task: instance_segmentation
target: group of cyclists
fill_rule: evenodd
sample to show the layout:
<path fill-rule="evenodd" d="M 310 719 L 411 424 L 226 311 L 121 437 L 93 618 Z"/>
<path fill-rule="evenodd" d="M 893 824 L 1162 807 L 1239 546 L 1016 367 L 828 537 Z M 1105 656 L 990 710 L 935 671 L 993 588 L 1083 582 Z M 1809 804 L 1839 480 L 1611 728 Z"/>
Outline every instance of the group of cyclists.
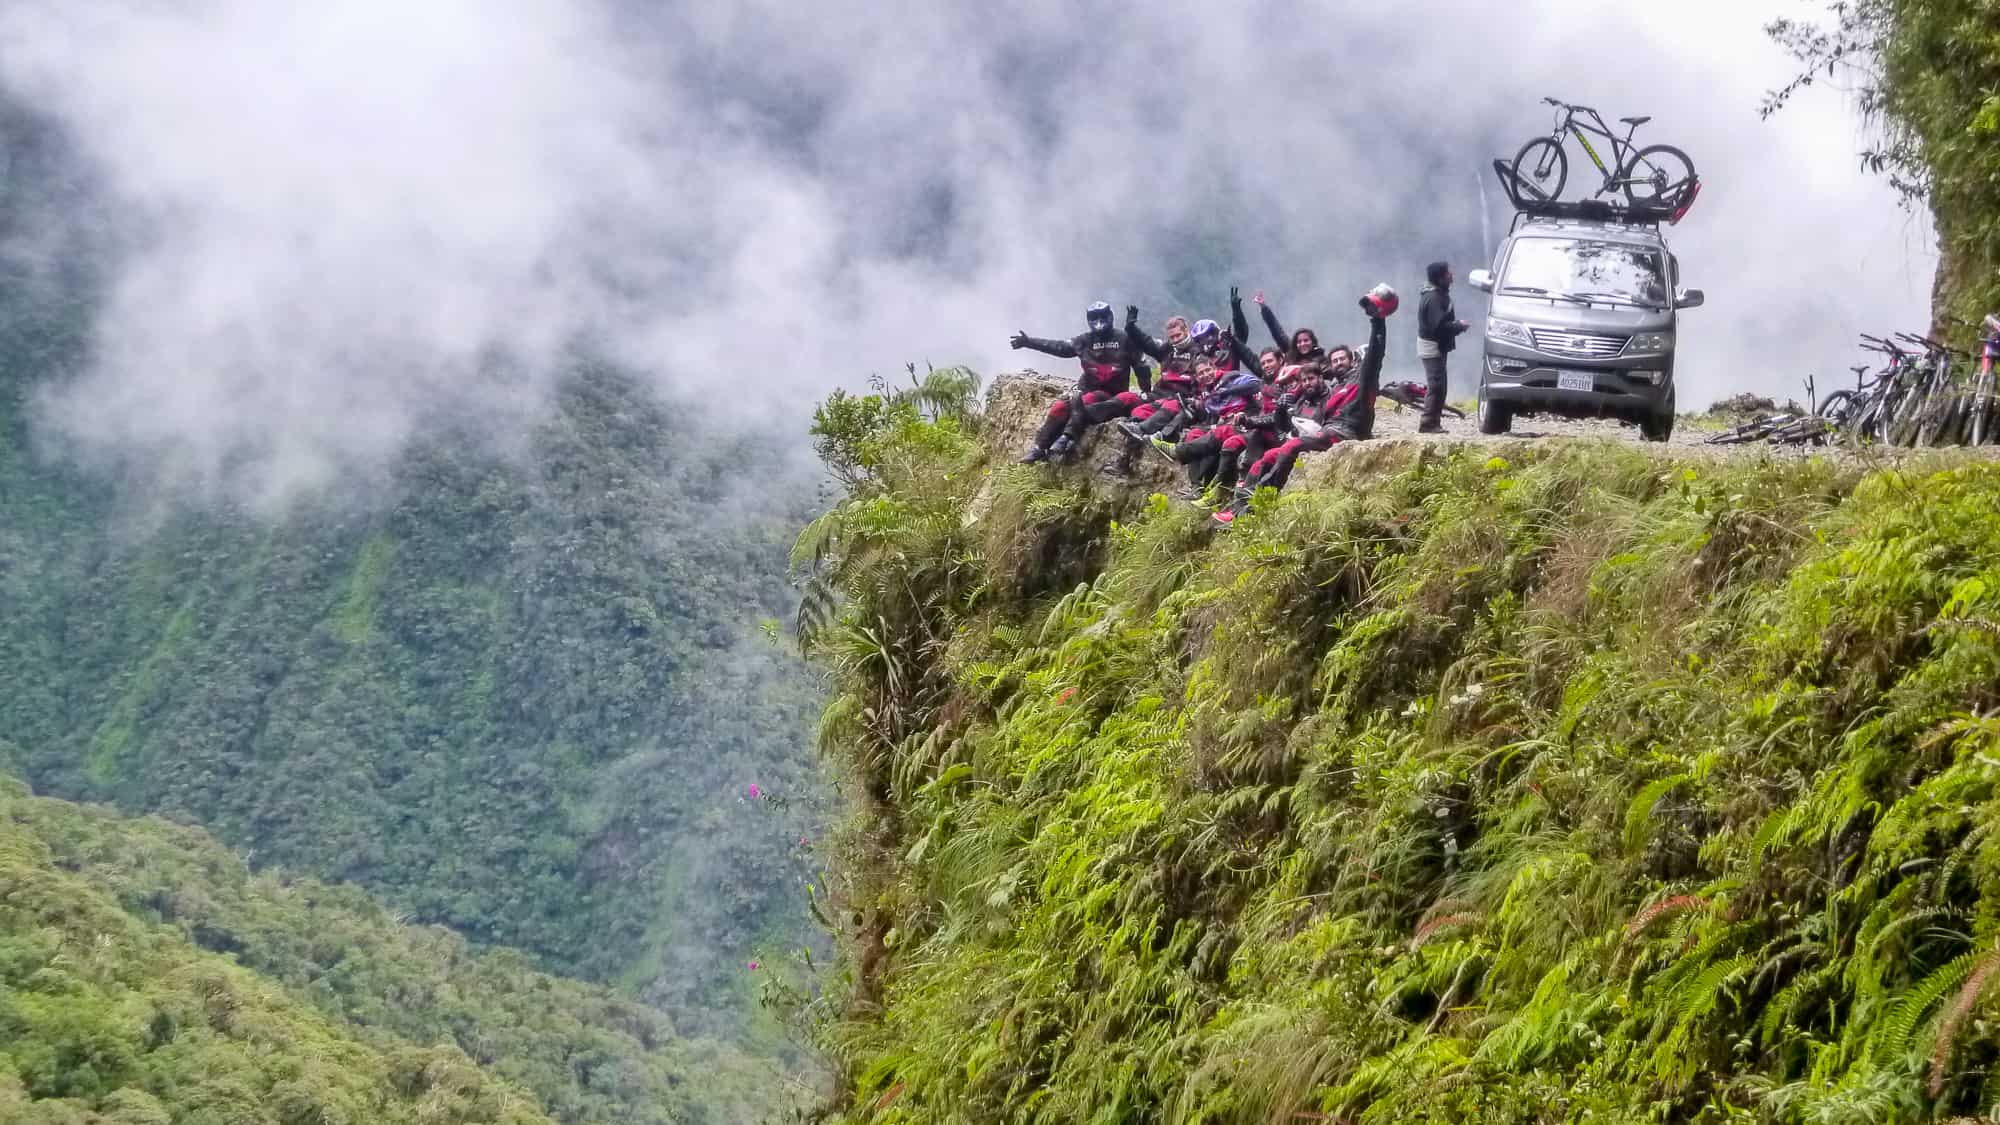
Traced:
<path fill-rule="evenodd" d="M 1021 464 L 1060 462 L 1073 458 L 1088 426 L 1115 422 L 1124 439 L 1099 468 L 1105 475 L 1126 476 L 1139 453 L 1150 448 L 1186 470 L 1189 482 L 1183 498 L 1218 509 L 1213 518 L 1226 526 L 1241 515 L 1259 487 L 1283 488 L 1300 455 L 1372 436 L 1377 396 L 1424 408 L 1421 432 L 1439 431 L 1445 406 L 1444 356 L 1466 326 L 1450 307 L 1448 264 L 1432 263 L 1419 314 L 1419 347 L 1428 382 L 1379 385 L 1386 349 L 1386 320 L 1401 304 L 1393 287 L 1378 284 L 1358 301 L 1369 323 L 1369 340 L 1358 352 L 1344 343 L 1326 347 L 1309 327 L 1288 332 L 1260 291 L 1253 298 L 1274 344 L 1254 353 L 1246 343 L 1249 327 L 1238 288 L 1230 289 L 1231 324 L 1226 328 L 1213 320 L 1171 316 L 1158 339 L 1139 328 L 1139 308 L 1127 305 L 1123 330 L 1117 329 L 1111 305 L 1100 301 L 1086 309 L 1087 332 L 1069 339 L 1044 339 L 1017 332 L 1010 344 L 1082 363 L 1078 386 L 1052 404 Z"/>

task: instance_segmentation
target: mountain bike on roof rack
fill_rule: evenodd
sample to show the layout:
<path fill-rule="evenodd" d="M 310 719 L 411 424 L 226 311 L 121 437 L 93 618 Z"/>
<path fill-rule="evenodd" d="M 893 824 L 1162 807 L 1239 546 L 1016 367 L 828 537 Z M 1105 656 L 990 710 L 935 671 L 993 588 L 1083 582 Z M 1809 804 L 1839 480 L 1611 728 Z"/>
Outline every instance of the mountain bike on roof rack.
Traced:
<path fill-rule="evenodd" d="M 1619 119 L 1629 127 L 1623 139 L 1614 132 L 1596 109 L 1545 97 L 1543 102 L 1560 110 L 1551 135 L 1528 141 L 1516 155 L 1513 165 L 1514 177 L 1524 195 L 1550 201 L 1558 198 L 1567 182 L 1568 160 L 1564 147 L 1565 137 L 1574 137 L 1604 178 L 1594 196 L 1621 190 L 1632 207 L 1676 208 L 1699 186 L 1690 157 L 1671 145 L 1654 145 L 1639 149 L 1631 142 L 1637 127 L 1651 120 L 1647 115 Z M 1614 161 L 1609 167 L 1589 140 L 1592 134 L 1610 142 Z"/>

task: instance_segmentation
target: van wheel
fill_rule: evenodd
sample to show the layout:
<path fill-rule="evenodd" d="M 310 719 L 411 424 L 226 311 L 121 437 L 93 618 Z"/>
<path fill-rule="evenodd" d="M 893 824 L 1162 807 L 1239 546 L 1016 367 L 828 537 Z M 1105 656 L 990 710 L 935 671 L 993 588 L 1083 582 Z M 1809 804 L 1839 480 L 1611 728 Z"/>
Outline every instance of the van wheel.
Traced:
<path fill-rule="evenodd" d="M 1513 409 L 1509 406 L 1495 403 L 1490 400 L 1483 384 L 1477 398 L 1477 425 L 1480 433 L 1490 435 L 1503 435 L 1510 431 L 1513 418 Z"/>
<path fill-rule="evenodd" d="M 1648 442 L 1665 442 L 1670 439 L 1676 420 L 1674 390 L 1670 387 L 1668 394 L 1657 412 L 1643 417 L 1638 424 L 1642 437 Z"/>

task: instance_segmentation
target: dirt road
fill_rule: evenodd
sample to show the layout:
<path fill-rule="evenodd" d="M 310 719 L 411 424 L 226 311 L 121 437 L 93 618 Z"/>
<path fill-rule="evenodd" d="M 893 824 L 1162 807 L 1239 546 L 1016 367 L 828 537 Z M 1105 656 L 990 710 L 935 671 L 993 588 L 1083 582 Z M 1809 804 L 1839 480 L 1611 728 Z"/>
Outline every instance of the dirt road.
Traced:
<path fill-rule="evenodd" d="M 1739 457 L 1779 459 L 1830 457 L 1871 465 L 1948 464 L 1958 460 L 2000 458 L 2000 445 L 1973 449 L 1915 450 L 1869 447 L 1864 448 L 1708 444 L 1717 424 L 1684 415 L 1669 443 L 1644 443 L 1636 428 L 1608 420 L 1571 421 L 1550 417 L 1517 418 L 1511 434 L 1494 437 L 1480 434 L 1472 417 L 1446 420 L 1444 434 L 1417 434 L 1419 412 L 1381 399 L 1372 440 L 1344 444 L 1327 453 L 1310 455 L 1301 461 L 1294 480 L 1308 485 L 1324 473 L 1331 460 L 1414 442 L 1488 449 L 1503 457 L 1508 449 L 1553 439 L 1622 443 L 1646 448 L 1677 459 Z M 987 390 L 985 440 L 996 463 L 1010 461 L 1026 449 L 1049 404 L 1074 386 L 1073 378 L 1022 372 L 998 375 Z M 1170 491 L 1185 482 L 1176 468 L 1148 450 L 1138 457 L 1128 478 L 1106 478 L 1106 482 L 1138 489 Z M 1074 463 L 1089 471 L 1113 454 L 1124 439 L 1112 426 L 1094 427 Z"/>

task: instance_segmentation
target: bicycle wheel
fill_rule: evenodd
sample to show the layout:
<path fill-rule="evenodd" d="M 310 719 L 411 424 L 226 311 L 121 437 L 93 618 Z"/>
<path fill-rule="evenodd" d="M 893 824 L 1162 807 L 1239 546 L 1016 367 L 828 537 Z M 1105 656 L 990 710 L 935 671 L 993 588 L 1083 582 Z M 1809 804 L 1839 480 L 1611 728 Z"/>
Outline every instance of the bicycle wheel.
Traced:
<path fill-rule="evenodd" d="M 1653 145 L 1636 152 L 1618 174 L 1629 203 L 1634 206 L 1674 207 L 1678 204 L 1695 179 L 1695 172 L 1689 156 L 1670 145 Z"/>
<path fill-rule="evenodd" d="M 1542 137 L 1526 143 L 1516 155 L 1513 165 L 1516 188 L 1530 202 L 1545 202 L 1559 198 L 1567 179 L 1567 158 L 1563 147 L 1552 138 Z"/>
<path fill-rule="evenodd" d="M 1957 394 L 1947 388 L 1929 406 L 1921 427 L 1918 444 L 1923 447 L 1932 448 L 1953 444 L 1952 437 L 1953 425 L 1956 415 Z"/>
<path fill-rule="evenodd" d="M 1828 394 L 1819 404 L 1815 414 L 1827 420 L 1836 427 L 1845 427 L 1857 409 L 1858 401 L 1856 392 L 1849 390 L 1839 390 Z"/>

